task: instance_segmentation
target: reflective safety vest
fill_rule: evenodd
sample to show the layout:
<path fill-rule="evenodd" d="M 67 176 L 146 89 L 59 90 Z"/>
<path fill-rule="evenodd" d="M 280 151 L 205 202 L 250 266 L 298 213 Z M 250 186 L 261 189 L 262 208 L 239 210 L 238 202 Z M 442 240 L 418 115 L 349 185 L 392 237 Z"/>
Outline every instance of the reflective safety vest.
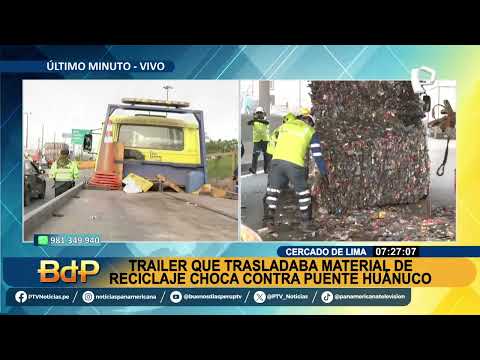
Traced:
<path fill-rule="evenodd" d="M 315 131 L 312 127 L 300 120 L 294 120 L 280 126 L 278 129 L 279 133 L 272 159 L 275 160 L 275 159 L 287 161 L 302 167 L 304 167 L 306 153 L 309 151 L 310 143 Z"/>
<path fill-rule="evenodd" d="M 279 128 L 276 128 L 273 132 L 270 137 L 269 143 L 268 143 L 266 152 L 272 156 L 276 145 L 277 140 L 279 131 Z"/>
<path fill-rule="evenodd" d="M 276 145 L 279 132 L 279 128 L 276 128 L 271 134 L 269 142 L 267 146 L 267 150 L 266 150 L 268 154 L 273 155 L 274 150 Z M 288 122 L 297 120 L 297 119 L 294 114 L 290 113 L 289 113 L 283 117 L 283 124 L 287 123 Z"/>
<path fill-rule="evenodd" d="M 77 164 L 75 161 L 70 161 L 70 162 L 67 166 L 67 167 L 62 168 L 58 168 L 57 166 L 57 162 L 55 161 L 52 165 L 50 170 L 49 177 L 53 179 L 55 179 L 55 181 L 71 181 L 77 179 L 79 175 L 79 172 Z"/>
<path fill-rule="evenodd" d="M 253 125 L 253 142 L 265 141 L 269 141 L 269 125 L 256 121 L 254 121 L 252 125 Z"/>

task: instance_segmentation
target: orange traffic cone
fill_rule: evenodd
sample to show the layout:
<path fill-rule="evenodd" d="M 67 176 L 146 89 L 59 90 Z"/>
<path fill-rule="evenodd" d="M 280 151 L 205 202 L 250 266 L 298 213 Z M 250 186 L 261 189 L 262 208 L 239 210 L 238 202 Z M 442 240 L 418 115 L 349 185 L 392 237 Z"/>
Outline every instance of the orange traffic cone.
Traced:
<path fill-rule="evenodd" d="M 112 135 L 113 127 L 110 117 L 107 122 L 103 145 L 101 145 L 96 171 L 89 181 L 88 185 L 96 188 L 100 188 L 114 190 L 121 188 L 121 181 L 115 171 L 114 155 L 113 134 Z"/>

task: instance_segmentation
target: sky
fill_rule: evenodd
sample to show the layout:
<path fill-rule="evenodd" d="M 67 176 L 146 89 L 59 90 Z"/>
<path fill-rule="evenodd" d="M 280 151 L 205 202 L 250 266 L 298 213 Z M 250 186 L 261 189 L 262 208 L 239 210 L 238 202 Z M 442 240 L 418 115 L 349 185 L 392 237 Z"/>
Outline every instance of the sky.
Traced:
<path fill-rule="evenodd" d="M 239 106 L 239 86 L 238 81 L 216 80 L 23 80 L 23 105 L 24 145 L 26 140 L 26 124 L 28 116 L 29 148 L 36 148 L 44 123 L 44 143 L 53 142 L 54 134 L 57 141 L 63 141 L 61 133 L 70 133 L 72 128 L 85 129 L 92 129 L 99 128 L 105 116 L 108 104 L 120 104 L 123 97 L 138 97 L 160 99 L 166 99 L 166 91 L 162 88 L 167 85 L 174 87 L 169 92 L 169 100 L 189 101 L 191 109 L 203 110 L 204 114 L 205 127 L 207 136 L 212 139 L 238 139 Z"/>

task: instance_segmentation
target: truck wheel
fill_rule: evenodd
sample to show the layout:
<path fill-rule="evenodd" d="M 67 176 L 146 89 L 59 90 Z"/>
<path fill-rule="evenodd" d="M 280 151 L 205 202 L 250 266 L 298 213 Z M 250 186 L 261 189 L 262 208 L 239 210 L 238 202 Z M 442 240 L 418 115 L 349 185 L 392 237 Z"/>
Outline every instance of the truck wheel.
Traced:
<path fill-rule="evenodd" d="M 29 192 L 28 187 L 27 187 L 24 192 L 24 206 L 27 207 L 29 206 L 31 201 L 30 197 L 30 193 Z"/>
<path fill-rule="evenodd" d="M 44 183 L 42 187 L 41 193 L 40 191 L 38 198 L 40 199 L 44 199 L 45 198 L 46 190 L 46 183 Z"/>

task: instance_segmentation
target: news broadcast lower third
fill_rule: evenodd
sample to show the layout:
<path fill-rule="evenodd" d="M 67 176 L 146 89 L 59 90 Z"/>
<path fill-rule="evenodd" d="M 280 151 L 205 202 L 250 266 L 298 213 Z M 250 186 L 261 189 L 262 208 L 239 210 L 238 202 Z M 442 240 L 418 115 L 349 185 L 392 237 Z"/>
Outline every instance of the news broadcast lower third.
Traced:
<path fill-rule="evenodd" d="M 480 99 L 480 46 L 404 45 L 186 45 L 0 46 L 0 107 L 1 295 L 0 312 L 5 315 L 362 315 L 480 315 L 480 196 L 478 191 L 480 154 L 478 146 Z"/>

